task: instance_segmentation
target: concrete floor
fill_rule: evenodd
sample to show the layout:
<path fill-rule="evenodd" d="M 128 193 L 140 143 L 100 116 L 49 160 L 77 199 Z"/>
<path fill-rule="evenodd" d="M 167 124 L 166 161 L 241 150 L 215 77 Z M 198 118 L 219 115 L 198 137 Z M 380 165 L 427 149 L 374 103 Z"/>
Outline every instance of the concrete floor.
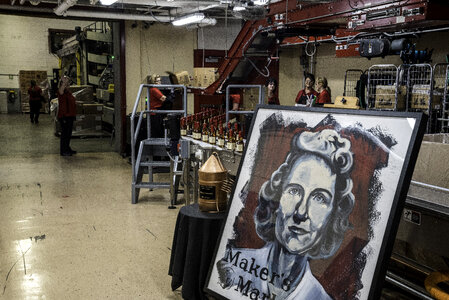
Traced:
<path fill-rule="evenodd" d="M 55 137 L 51 116 L 43 115 L 38 126 L 30 123 L 29 115 L 0 115 L 0 299 L 181 299 L 179 291 L 171 292 L 168 269 L 174 228 L 178 210 L 167 209 L 169 203 L 168 190 L 142 191 L 138 204 L 131 205 L 131 167 L 127 160 L 111 150 L 109 139 L 74 139 L 71 147 L 79 152 L 76 156 L 62 158 L 59 154 L 59 138 Z"/>

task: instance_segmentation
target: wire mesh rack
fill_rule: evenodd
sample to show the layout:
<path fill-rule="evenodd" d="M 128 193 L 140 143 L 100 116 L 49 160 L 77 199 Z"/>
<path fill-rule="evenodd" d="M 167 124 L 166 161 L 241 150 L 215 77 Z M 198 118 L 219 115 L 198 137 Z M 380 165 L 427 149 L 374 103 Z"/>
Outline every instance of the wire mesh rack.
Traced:
<path fill-rule="evenodd" d="M 449 72 L 449 63 L 438 63 L 433 66 L 434 81 L 433 98 L 435 102 L 435 107 L 438 108 L 439 107 L 435 123 L 437 124 L 437 128 L 441 133 L 445 133 L 449 132 L 449 107 L 448 90 Z"/>
<path fill-rule="evenodd" d="M 365 71 L 358 69 L 348 69 L 345 73 L 344 88 L 343 97 L 357 97 L 359 100 L 359 104 L 361 108 L 366 108 L 366 102 L 365 98 L 366 94 L 366 69 Z"/>
<path fill-rule="evenodd" d="M 406 85 L 398 85 L 399 73 L 399 69 L 396 65 L 389 65 L 373 65 L 368 70 L 367 97 L 368 109 L 377 110 L 405 110 Z"/>
<path fill-rule="evenodd" d="M 363 70 L 357 69 L 349 69 L 345 71 L 344 92 L 343 96 L 354 97 L 358 96 L 357 95 L 357 84 L 360 80 L 361 75 L 363 74 Z"/>
<path fill-rule="evenodd" d="M 433 67 L 429 64 L 412 64 L 408 69 L 408 74 L 407 76 L 408 84 L 407 84 L 409 93 L 407 97 L 407 111 L 422 111 L 429 115 L 427 129 L 427 133 L 435 132 L 435 125 L 433 121 L 436 120 L 435 116 L 435 112 L 437 101 L 434 101 L 433 96 L 433 89 L 434 83 L 433 74 Z"/>

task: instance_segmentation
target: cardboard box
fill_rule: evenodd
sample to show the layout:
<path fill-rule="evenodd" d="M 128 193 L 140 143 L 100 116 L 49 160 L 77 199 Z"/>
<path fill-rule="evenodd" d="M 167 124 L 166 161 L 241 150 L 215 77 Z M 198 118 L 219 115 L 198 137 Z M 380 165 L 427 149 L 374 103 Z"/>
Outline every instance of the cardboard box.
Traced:
<path fill-rule="evenodd" d="M 74 131 L 89 130 L 97 131 L 101 131 L 102 129 L 102 116 L 98 115 L 77 115 L 75 120 L 74 123 Z"/>
<path fill-rule="evenodd" d="M 68 89 L 78 101 L 89 102 L 93 102 L 94 98 L 93 87 L 88 85 L 83 85 L 85 86 L 72 86 L 68 87 Z"/>
<path fill-rule="evenodd" d="M 397 103 L 396 100 L 396 86 L 388 85 L 376 85 L 375 106 L 376 109 L 395 110 L 395 101 L 396 103 L 396 110 L 405 110 L 406 104 L 405 100 L 406 98 L 406 86 L 402 86 L 398 87 Z"/>
<path fill-rule="evenodd" d="M 412 180 L 446 188 L 449 188 L 449 173 L 447 170 L 447 165 L 441 162 L 445 162 L 449 156 L 449 134 L 434 134 L 424 135 L 424 137 L 419 152 L 412 178 Z"/>
<path fill-rule="evenodd" d="M 76 104 L 76 113 L 77 115 L 84 114 L 83 104 L 85 104 L 81 101 L 78 101 L 77 99 Z"/>
<path fill-rule="evenodd" d="M 102 115 L 103 111 L 103 104 L 95 103 L 85 103 L 84 102 L 83 107 L 84 114 L 93 114 Z"/>
<path fill-rule="evenodd" d="M 351 109 L 360 109 L 359 102 L 359 98 L 357 97 L 343 96 L 337 96 L 334 103 L 324 104 L 323 107 L 328 108 L 332 108 Z"/>
<path fill-rule="evenodd" d="M 193 86 L 196 87 L 207 87 L 211 85 L 218 77 L 218 75 L 217 68 L 194 68 L 194 75 Z"/>
<path fill-rule="evenodd" d="M 241 109 L 246 110 L 253 110 L 259 102 L 259 89 L 257 88 L 247 88 L 243 89 L 243 103 L 240 105 Z M 267 96 L 266 94 L 264 99 L 267 101 Z"/>
<path fill-rule="evenodd" d="M 418 109 L 425 110 L 429 109 L 430 91 L 430 85 L 413 85 L 410 100 L 410 107 L 413 109 Z M 432 100 L 432 109 L 439 109 L 441 106 L 441 101 L 443 96 L 444 95 L 437 90 L 434 90 Z"/>
<path fill-rule="evenodd" d="M 182 71 L 175 73 L 178 83 L 178 84 L 182 85 L 189 86 L 191 85 L 190 78 L 190 77 L 187 71 Z"/>

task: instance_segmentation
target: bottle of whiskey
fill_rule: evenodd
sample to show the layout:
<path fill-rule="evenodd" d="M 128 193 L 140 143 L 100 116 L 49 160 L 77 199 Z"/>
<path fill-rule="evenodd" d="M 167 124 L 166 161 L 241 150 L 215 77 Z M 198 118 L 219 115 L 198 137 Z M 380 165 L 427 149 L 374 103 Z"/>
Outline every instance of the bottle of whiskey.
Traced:
<path fill-rule="evenodd" d="M 215 125 L 211 125 L 210 128 L 209 134 L 209 138 L 208 142 L 211 144 L 216 144 L 216 134 L 214 126 Z"/>
<path fill-rule="evenodd" d="M 192 125 L 193 116 L 189 115 L 191 116 L 187 116 L 187 130 L 186 134 L 189 136 L 192 136 L 193 132 L 193 123 Z"/>
<path fill-rule="evenodd" d="M 224 131 L 223 127 L 220 127 L 219 134 L 217 140 L 217 146 L 224 148 L 225 144 L 225 140 Z"/>
<path fill-rule="evenodd" d="M 184 118 L 181 118 L 180 123 L 180 132 L 181 136 L 186 136 L 187 134 L 186 117 L 182 117 Z"/>
<path fill-rule="evenodd" d="M 194 126 L 193 137 L 193 138 L 197 140 L 201 140 L 200 123 L 197 121 L 196 121 Z"/>
<path fill-rule="evenodd" d="M 238 136 L 238 138 L 236 142 L 236 151 L 239 152 L 243 152 L 244 145 L 242 131 L 239 131 Z"/>
<path fill-rule="evenodd" d="M 201 140 L 204 142 L 208 142 L 209 140 L 209 135 L 207 127 L 207 123 L 205 122 L 204 121 L 202 130 L 201 135 Z"/>
<path fill-rule="evenodd" d="M 228 141 L 226 145 L 226 147 L 227 149 L 232 151 L 235 150 L 235 145 L 236 147 L 234 133 L 232 129 L 230 129 L 228 137 Z"/>

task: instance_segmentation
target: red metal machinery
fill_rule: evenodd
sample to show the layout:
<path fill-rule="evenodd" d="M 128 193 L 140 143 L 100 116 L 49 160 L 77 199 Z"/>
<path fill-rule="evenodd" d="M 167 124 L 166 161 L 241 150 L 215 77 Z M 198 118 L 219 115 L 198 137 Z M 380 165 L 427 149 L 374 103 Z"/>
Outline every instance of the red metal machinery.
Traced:
<path fill-rule="evenodd" d="M 369 32 L 389 32 L 415 28 L 426 28 L 445 25 L 449 24 L 449 1 L 430 0 L 338 0 L 315 4 L 310 1 L 300 1 L 285 0 L 268 5 L 267 13 L 264 19 L 246 21 L 225 58 L 218 69 L 219 78 L 200 94 L 212 95 L 223 90 L 225 85 L 233 83 L 259 84 L 264 83 L 264 76 L 260 76 L 267 65 L 273 64 L 277 78 L 278 61 L 275 57 L 278 46 L 282 43 L 304 43 L 311 41 L 341 40 L 345 38 L 355 37 L 359 34 Z"/>

